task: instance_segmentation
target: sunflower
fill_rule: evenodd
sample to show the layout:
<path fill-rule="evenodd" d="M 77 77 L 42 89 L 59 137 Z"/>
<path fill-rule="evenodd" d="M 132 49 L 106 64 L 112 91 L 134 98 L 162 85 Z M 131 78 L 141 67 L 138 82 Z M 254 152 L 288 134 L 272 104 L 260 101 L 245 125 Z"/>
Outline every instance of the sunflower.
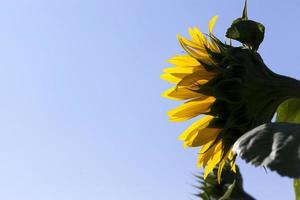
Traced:
<path fill-rule="evenodd" d="M 272 72 L 264 63 L 260 55 L 254 50 L 245 46 L 236 47 L 223 43 L 213 35 L 212 30 L 217 19 L 217 15 L 210 20 L 208 28 L 209 35 L 202 34 L 198 28 L 189 28 L 190 40 L 177 35 L 179 41 L 186 54 L 182 55 L 176 55 L 167 61 L 174 66 L 165 69 L 160 78 L 175 85 L 163 93 L 162 96 L 169 99 L 176 100 L 185 101 L 183 104 L 167 112 L 169 119 L 174 122 L 182 122 L 200 116 L 202 117 L 196 121 L 181 134 L 179 139 L 183 141 L 184 147 L 200 147 L 198 158 L 198 167 L 204 167 L 204 179 L 216 166 L 218 169 L 218 181 L 220 182 L 222 170 L 225 164 L 229 163 L 231 170 L 235 172 L 235 156 L 232 151 L 232 146 L 238 138 L 248 131 L 263 123 L 270 122 L 279 104 L 289 97 L 293 87 L 289 87 L 294 84 L 287 78 Z"/>
<path fill-rule="evenodd" d="M 161 78 L 176 85 L 176 86 L 166 91 L 162 95 L 163 97 L 175 100 L 186 100 L 186 102 L 180 106 L 168 112 L 168 115 L 171 121 L 178 122 L 184 121 L 203 114 L 207 114 L 205 116 L 194 123 L 182 133 L 182 135 L 178 138 L 183 141 L 185 147 L 197 147 L 202 146 L 199 153 L 198 166 L 202 166 L 205 168 L 204 175 L 205 179 L 218 163 L 219 166 L 218 173 L 220 178 L 221 171 L 228 159 L 231 164 L 231 168 L 235 171 L 235 166 L 233 160 L 233 155 L 231 147 L 225 152 L 223 147 L 224 145 L 222 140 L 215 142 L 218 136 L 223 129 L 219 127 L 210 126 L 210 124 L 218 119 L 210 114 L 212 107 L 217 101 L 215 96 L 205 94 L 199 89 L 202 87 L 217 79 L 220 75 L 219 71 L 208 66 L 215 66 L 215 62 L 208 52 L 219 54 L 220 50 L 215 40 L 209 39 L 196 28 L 190 28 L 189 33 L 192 39 L 192 41 L 177 35 L 178 40 L 183 48 L 187 53 L 186 55 L 177 55 L 168 60 L 174 67 L 164 69 L 165 73 L 161 75 Z M 218 16 L 214 16 L 209 23 L 209 33 L 212 37 L 212 30 Z"/>

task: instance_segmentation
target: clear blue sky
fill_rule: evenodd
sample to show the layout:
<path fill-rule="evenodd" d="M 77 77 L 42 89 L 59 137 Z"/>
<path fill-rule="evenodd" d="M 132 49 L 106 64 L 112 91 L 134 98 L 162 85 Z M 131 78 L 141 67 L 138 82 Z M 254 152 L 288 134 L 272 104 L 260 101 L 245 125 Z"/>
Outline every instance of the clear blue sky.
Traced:
<path fill-rule="evenodd" d="M 217 36 L 222 39 L 226 29 L 234 18 L 240 16 L 243 4 L 243 0 L 144 0 L 88 0 L 11 0 L 0 2 L 0 108 L 0 199 L 9 200 L 177 200 L 195 199 L 192 195 L 195 191 L 191 185 L 194 181 L 193 174 L 201 172 L 196 167 L 197 151 L 183 149 L 176 136 L 190 123 L 176 124 L 168 122 L 165 112 L 179 104 L 160 97 L 160 93 L 170 86 L 158 78 L 163 67 L 167 67 L 166 59 L 173 55 L 182 51 L 175 36 L 178 32 L 186 36 L 188 26 L 198 26 L 206 32 L 209 19 L 216 14 L 220 17 L 214 30 Z M 274 71 L 299 78 L 300 66 L 299 51 L 300 41 L 298 20 L 300 16 L 298 0 L 274 1 L 249 0 L 249 17 L 258 20 L 266 25 L 266 37 L 260 51 L 266 62 Z M 245 189 L 259 199 L 270 199 L 274 200 L 293 199 L 293 193 L 290 179 L 280 177 L 276 174 L 252 167 L 238 160 L 245 180 Z"/>

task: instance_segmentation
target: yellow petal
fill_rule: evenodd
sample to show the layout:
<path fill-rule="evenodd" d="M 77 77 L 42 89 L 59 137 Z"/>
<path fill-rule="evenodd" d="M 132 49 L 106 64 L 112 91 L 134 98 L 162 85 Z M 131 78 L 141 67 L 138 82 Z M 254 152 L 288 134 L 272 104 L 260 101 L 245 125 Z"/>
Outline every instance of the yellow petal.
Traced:
<path fill-rule="evenodd" d="M 188 136 L 189 135 L 195 131 L 198 131 L 198 129 L 204 128 L 208 125 L 207 124 L 215 117 L 211 116 L 208 115 L 203 117 L 202 118 L 195 122 L 190 126 L 180 135 L 178 139 L 181 140 L 185 140 Z"/>
<path fill-rule="evenodd" d="M 207 41 L 205 36 L 200 32 L 198 28 L 195 27 L 194 29 L 190 28 L 188 29 L 190 30 L 188 30 L 193 42 L 199 45 L 204 47 L 205 43 L 206 45 L 206 41 Z"/>
<path fill-rule="evenodd" d="M 177 77 L 181 79 L 188 75 L 192 74 L 192 73 L 196 72 L 204 74 L 208 74 L 206 69 L 200 66 L 195 66 L 191 67 L 177 67 L 165 68 L 163 71 L 166 73 L 168 73 L 172 75 L 173 76 Z"/>
<path fill-rule="evenodd" d="M 195 66 L 197 67 L 175 67 L 165 68 L 163 71 L 166 73 L 172 74 L 181 73 L 190 74 L 196 71 L 202 70 L 203 71 L 207 71 L 201 67 Z"/>
<path fill-rule="evenodd" d="M 199 61 L 196 61 L 198 60 L 194 58 L 189 55 L 177 55 L 173 57 L 168 60 L 168 62 L 177 66 L 183 66 L 181 67 L 188 66 L 186 67 L 191 66 L 198 66 L 200 65 Z"/>
<path fill-rule="evenodd" d="M 227 158 L 226 160 L 227 156 L 225 156 L 223 160 L 222 158 L 222 161 L 219 163 L 217 175 L 218 183 L 220 184 L 221 181 L 221 177 L 223 168 L 225 165 Z"/>
<path fill-rule="evenodd" d="M 187 46 L 194 48 L 195 50 L 199 50 L 201 53 L 201 50 L 203 54 L 207 54 L 206 50 L 205 49 L 205 48 L 202 43 L 197 43 L 193 41 L 191 41 L 185 38 L 181 37 L 180 36 L 180 41 L 181 39 L 182 43 L 186 44 L 184 45 Z"/>
<path fill-rule="evenodd" d="M 207 40 L 205 36 L 204 37 L 203 33 L 201 33 L 199 29 L 195 27 L 194 29 L 194 33 L 202 44 L 205 45 L 207 44 Z"/>
<path fill-rule="evenodd" d="M 206 52 L 207 51 L 196 49 L 189 45 L 192 45 L 191 42 L 190 42 L 187 40 L 178 35 L 177 36 L 179 41 L 181 45 L 188 54 L 197 59 L 199 59 L 204 62 L 209 63 L 207 62 L 211 62 L 211 60 L 209 56 Z"/>
<path fill-rule="evenodd" d="M 232 150 L 232 147 L 229 152 L 228 159 L 230 163 L 231 169 L 232 171 L 236 173 L 236 168 L 233 158 L 234 158 L 234 154 Z"/>
<path fill-rule="evenodd" d="M 221 181 L 221 176 L 223 168 L 226 163 L 226 162 L 229 158 L 229 156 L 232 151 L 230 149 L 222 159 L 219 164 L 218 168 L 217 179 L 218 177 L 218 181 L 219 185 Z"/>
<path fill-rule="evenodd" d="M 194 98 L 201 96 L 203 96 L 202 94 L 195 92 L 192 91 L 183 87 L 174 87 L 169 89 L 162 94 L 163 97 L 174 100 L 184 100 Z"/>
<path fill-rule="evenodd" d="M 167 113 L 169 117 L 170 121 L 178 122 L 187 120 L 202 114 L 209 112 L 211 104 L 215 101 L 215 98 L 213 97 L 207 97 L 203 96 L 194 100 L 189 101 L 181 105 L 176 108 L 171 110 Z"/>
<path fill-rule="evenodd" d="M 232 159 L 233 161 L 234 155 L 234 154 L 232 150 L 232 147 L 229 151 L 228 159 L 231 161 Z"/>
<path fill-rule="evenodd" d="M 160 77 L 161 79 L 166 81 L 172 83 L 176 84 L 180 82 L 182 79 L 171 75 L 172 74 L 168 74 L 164 73 L 166 74 L 161 74 Z"/>
<path fill-rule="evenodd" d="M 215 152 L 219 151 L 221 149 L 221 145 L 219 145 L 220 142 L 216 144 L 213 145 L 213 143 L 216 141 L 212 141 L 208 143 L 204 145 L 203 145 L 199 153 L 198 160 L 198 167 L 203 166 L 205 169 L 205 167 L 210 159 L 211 159 Z"/>
<path fill-rule="evenodd" d="M 210 20 L 208 30 L 209 30 L 209 34 L 211 35 L 213 30 L 213 28 L 217 19 L 218 19 L 218 16 L 215 16 Z"/>
<path fill-rule="evenodd" d="M 204 176 L 203 174 L 204 180 L 208 175 L 213 169 L 220 161 L 221 160 L 222 150 L 221 148 L 216 149 L 210 160 L 208 161 L 207 165 L 204 170 Z M 219 146 L 222 144 L 220 143 L 217 145 Z"/>
<path fill-rule="evenodd" d="M 208 161 L 212 155 L 214 151 L 215 147 L 216 146 L 211 146 L 213 141 L 211 142 L 210 142 L 202 146 L 199 152 L 197 167 L 205 167 Z"/>
<path fill-rule="evenodd" d="M 199 44 L 202 45 L 202 42 L 191 27 L 190 29 L 189 27 L 188 31 L 190 35 L 190 37 L 191 37 L 193 42 L 199 45 Z"/>
<path fill-rule="evenodd" d="M 198 89 L 198 87 L 206 83 L 210 80 L 217 76 L 216 75 L 216 74 L 211 72 L 205 71 L 198 71 L 186 76 L 182 78 L 182 80 L 176 85 L 181 86 L 187 87 L 192 90 L 197 89 Z"/>
<path fill-rule="evenodd" d="M 208 143 L 209 142 L 214 141 L 220 132 L 222 130 L 215 128 L 203 128 L 205 129 L 195 130 L 195 131 L 190 133 L 186 140 L 184 144 L 189 147 L 196 147 L 201 146 Z"/>
<path fill-rule="evenodd" d="M 236 166 L 234 162 L 232 162 L 230 163 L 231 167 L 231 169 L 235 174 L 236 172 Z"/>

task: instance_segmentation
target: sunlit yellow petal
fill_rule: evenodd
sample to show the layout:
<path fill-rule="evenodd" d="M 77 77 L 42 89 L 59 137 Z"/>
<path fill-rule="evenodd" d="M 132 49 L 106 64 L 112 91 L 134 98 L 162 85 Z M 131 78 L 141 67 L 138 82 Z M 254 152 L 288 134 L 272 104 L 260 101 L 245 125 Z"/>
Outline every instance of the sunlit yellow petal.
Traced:
<path fill-rule="evenodd" d="M 197 167 L 202 167 L 200 166 L 204 167 L 206 166 L 208 161 L 211 157 L 215 151 L 216 145 L 212 146 L 212 145 L 214 141 L 212 141 L 202 146 L 199 152 L 198 161 Z"/>
<path fill-rule="evenodd" d="M 215 52 L 220 52 L 220 51 L 217 45 L 214 41 L 215 40 L 211 40 L 208 44 L 208 48 L 212 51 Z"/>
<path fill-rule="evenodd" d="M 200 32 L 198 28 L 194 27 L 196 28 L 191 29 L 193 28 L 189 28 L 189 30 L 188 30 L 193 42 L 197 43 L 199 45 L 204 47 L 206 45 L 207 41 L 206 37 Z"/>
<path fill-rule="evenodd" d="M 221 179 L 221 177 L 222 171 L 225 165 L 227 156 L 225 156 L 219 164 L 218 169 L 217 176 L 218 182 L 220 185 Z"/>
<path fill-rule="evenodd" d="M 207 40 L 205 36 L 204 37 L 203 33 L 201 33 L 199 29 L 196 27 L 194 29 L 194 33 L 202 44 L 205 45 L 207 44 Z"/>
<path fill-rule="evenodd" d="M 168 74 L 164 73 L 166 74 L 161 74 L 160 77 L 161 79 L 166 81 L 172 83 L 176 84 L 180 82 L 182 79 L 171 75 L 172 74 Z"/>
<path fill-rule="evenodd" d="M 186 39 L 185 41 L 181 36 L 177 35 L 179 41 L 181 45 L 188 54 L 197 59 L 199 59 L 204 62 L 209 63 L 207 62 L 211 62 L 211 59 L 207 53 L 204 53 L 206 52 L 202 50 L 198 50 L 192 47 L 186 43 Z"/>
<path fill-rule="evenodd" d="M 195 92 L 192 91 L 186 88 L 182 87 L 174 87 L 169 89 L 162 94 L 163 97 L 174 100 L 184 100 L 198 97 L 203 96 L 202 94 Z"/>
<path fill-rule="evenodd" d="M 189 101 L 181 105 L 176 108 L 171 110 L 167 113 L 169 117 L 170 121 L 178 122 L 187 120 L 202 114 L 206 113 L 210 111 L 210 107 L 215 100 L 215 98 L 213 97 L 207 97 L 203 96 L 206 98 L 201 97 L 191 101 Z"/>
<path fill-rule="evenodd" d="M 198 36 L 195 34 L 193 29 L 191 28 L 189 28 L 188 31 L 190 35 L 190 37 L 191 37 L 193 42 L 199 45 L 200 44 L 202 44 L 202 41 L 200 41 Z"/>
<path fill-rule="evenodd" d="M 178 139 L 181 140 L 185 140 L 189 134 L 190 134 L 195 131 L 197 131 L 202 128 L 206 127 L 207 125 L 214 117 L 212 116 L 207 115 L 207 116 L 202 117 L 202 118 L 195 122 L 190 126 L 180 135 Z"/>
<path fill-rule="evenodd" d="M 207 71 L 205 72 L 200 71 L 186 76 L 179 82 L 178 81 L 178 86 L 183 86 L 193 90 L 198 88 L 197 87 L 206 83 L 215 77 L 216 75 L 217 74 L 213 73 Z"/>
<path fill-rule="evenodd" d="M 216 150 L 215 151 L 211 158 L 208 162 L 207 165 L 204 170 L 204 176 L 203 174 L 204 180 L 208 175 L 213 169 L 220 161 L 221 160 L 222 150 L 220 149 Z M 220 145 L 221 145 L 221 143 L 217 144 Z"/>
<path fill-rule="evenodd" d="M 221 130 L 216 128 L 203 128 L 205 129 L 196 130 L 189 135 L 186 139 L 185 143 L 183 143 L 187 146 L 192 147 L 198 147 L 203 145 L 211 141 L 214 141 L 218 135 Z"/>
<path fill-rule="evenodd" d="M 163 70 L 164 72 L 172 75 L 173 76 L 181 79 L 187 76 L 188 75 L 195 73 L 193 72 L 198 72 L 199 74 L 203 74 L 203 75 L 207 74 L 208 76 L 212 74 L 208 72 L 207 71 L 204 67 L 200 66 L 194 66 L 192 67 L 176 67 L 166 68 Z"/>
<path fill-rule="evenodd" d="M 209 57 L 208 56 L 207 52 L 205 48 L 201 43 L 201 45 L 193 42 L 185 38 L 181 37 L 178 38 L 180 43 L 186 51 L 190 51 L 192 50 L 196 53 L 199 58 L 205 57 Z"/>
<path fill-rule="evenodd" d="M 228 159 L 230 163 L 231 169 L 232 171 L 236 173 L 236 167 L 234 161 L 234 154 L 232 150 L 232 147 L 229 151 Z"/>
<path fill-rule="evenodd" d="M 214 145 L 215 141 L 212 141 L 208 143 L 204 145 L 203 145 L 199 153 L 198 160 L 198 165 L 196 166 L 203 166 L 203 168 L 205 168 L 208 162 L 212 157 L 215 153 L 216 152 L 221 151 L 222 146 L 222 142 L 221 141 Z"/>
<path fill-rule="evenodd" d="M 209 34 L 211 35 L 213 30 L 213 28 L 217 19 L 218 19 L 218 16 L 215 16 L 210 20 L 208 30 L 209 30 Z"/>
<path fill-rule="evenodd" d="M 163 71 L 166 73 L 172 74 L 181 73 L 192 74 L 194 72 L 201 70 L 204 72 L 206 71 L 205 69 L 199 66 L 194 66 L 190 67 L 175 67 L 165 68 Z"/>
<path fill-rule="evenodd" d="M 233 160 L 234 156 L 234 154 L 232 150 L 232 147 L 229 151 L 228 158 L 229 160 Z"/>
<path fill-rule="evenodd" d="M 235 174 L 236 172 L 236 166 L 234 162 L 230 162 L 231 168 L 231 169 Z"/>
<path fill-rule="evenodd" d="M 181 67 L 188 66 L 199 66 L 200 64 L 198 60 L 194 58 L 189 55 L 177 55 L 173 57 L 166 61 L 168 61 L 168 62 L 177 66 L 183 66 Z"/>

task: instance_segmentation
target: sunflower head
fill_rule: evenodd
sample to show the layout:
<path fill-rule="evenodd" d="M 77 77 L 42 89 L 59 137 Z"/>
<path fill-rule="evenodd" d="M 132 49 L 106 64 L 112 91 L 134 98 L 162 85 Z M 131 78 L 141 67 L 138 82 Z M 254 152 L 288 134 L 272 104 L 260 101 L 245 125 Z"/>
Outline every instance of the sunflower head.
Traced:
<path fill-rule="evenodd" d="M 212 34 L 212 29 L 218 16 L 214 16 L 210 22 L 208 30 L 209 34 L 205 35 L 196 28 L 190 28 L 189 31 L 191 41 L 178 35 L 178 39 L 186 54 L 182 55 L 177 55 L 168 60 L 173 66 L 164 70 L 165 73 L 161 75 L 161 78 L 176 85 L 163 93 L 164 97 L 175 100 L 181 100 L 186 102 L 174 109 L 169 111 L 168 115 L 171 121 L 178 122 L 185 121 L 200 115 L 204 116 L 194 123 L 183 132 L 179 139 L 182 140 L 185 147 L 201 147 L 199 152 L 198 165 L 204 167 L 204 179 L 217 165 L 218 169 L 218 178 L 220 183 L 221 173 L 226 161 L 230 164 L 231 170 L 235 171 L 234 156 L 232 150 L 232 146 L 239 137 L 251 129 L 261 124 L 271 120 L 276 109 L 281 102 L 287 98 L 285 85 L 288 85 L 286 80 L 269 70 L 258 53 L 247 47 L 235 47 L 223 43 Z M 279 90 L 277 85 L 281 85 Z"/>

